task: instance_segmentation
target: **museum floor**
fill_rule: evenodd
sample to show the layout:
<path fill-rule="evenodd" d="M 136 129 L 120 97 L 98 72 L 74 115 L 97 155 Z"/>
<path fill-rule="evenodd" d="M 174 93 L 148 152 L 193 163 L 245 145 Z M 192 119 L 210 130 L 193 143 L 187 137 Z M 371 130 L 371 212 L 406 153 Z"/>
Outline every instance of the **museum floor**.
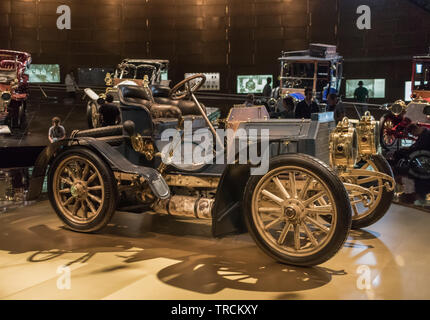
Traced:
<path fill-rule="evenodd" d="M 51 208 L 47 200 L 28 206 L 14 209 L 0 215 L 0 299 L 430 299 L 430 273 L 428 266 L 430 255 L 428 250 L 430 218 L 430 213 L 393 204 L 390 211 L 381 221 L 365 230 L 352 232 L 343 249 L 327 263 L 314 268 L 298 268 L 279 264 L 262 254 L 248 235 L 232 236 L 222 239 L 211 238 L 208 225 L 201 222 L 186 221 L 149 214 L 140 215 L 124 213 L 117 213 L 109 226 L 98 234 L 80 234 L 65 229 Z M 70 266 L 70 289 L 59 290 L 57 284 L 63 275 L 60 271 L 62 266 Z M 371 289 L 363 289 L 363 281 L 366 271 L 370 269 Z"/>

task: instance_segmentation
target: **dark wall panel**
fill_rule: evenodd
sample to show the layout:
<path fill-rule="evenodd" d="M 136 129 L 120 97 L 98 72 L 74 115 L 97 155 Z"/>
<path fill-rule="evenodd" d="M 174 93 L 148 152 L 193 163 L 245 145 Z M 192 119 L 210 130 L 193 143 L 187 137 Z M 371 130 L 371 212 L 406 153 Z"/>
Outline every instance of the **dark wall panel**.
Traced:
<path fill-rule="evenodd" d="M 410 76 L 410 60 L 413 55 L 426 52 L 430 39 L 430 14 L 406 0 L 169 0 L 3 0 L 0 3 L 0 47 L 32 52 L 34 63 L 61 63 L 63 73 L 79 66 L 112 67 L 125 57 L 162 58 L 171 60 L 170 76 L 174 82 L 180 80 L 185 72 L 221 72 L 221 86 L 224 91 L 234 92 L 236 84 L 235 75 L 249 73 L 272 73 L 276 78 L 278 71 L 277 59 L 282 50 L 298 50 L 306 48 L 309 42 L 322 42 L 338 45 L 340 53 L 346 58 L 345 78 L 386 78 L 388 99 L 398 98 L 399 92 L 403 93 L 403 84 Z M 56 30 L 56 8 L 62 4 L 70 5 L 72 12 L 72 30 Z M 372 8 L 372 29 L 364 31 L 356 29 L 357 7 L 364 4 Z"/>

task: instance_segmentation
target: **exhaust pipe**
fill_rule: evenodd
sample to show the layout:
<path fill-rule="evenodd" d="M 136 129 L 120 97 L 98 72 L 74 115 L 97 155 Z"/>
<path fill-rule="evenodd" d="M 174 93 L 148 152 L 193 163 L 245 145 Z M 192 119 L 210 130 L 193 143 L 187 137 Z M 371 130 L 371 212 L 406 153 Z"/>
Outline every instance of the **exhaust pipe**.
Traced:
<path fill-rule="evenodd" d="M 183 196 L 175 195 L 170 198 L 165 200 L 161 200 L 156 203 L 153 207 L 154 211 L 158 213 L 167 214 L 174 216 L 189 217 L 201 219 L 212 219 L 212 214 L 211 214 L 214 202 L 214 199 L 202 198 L 187 196 Z"/>

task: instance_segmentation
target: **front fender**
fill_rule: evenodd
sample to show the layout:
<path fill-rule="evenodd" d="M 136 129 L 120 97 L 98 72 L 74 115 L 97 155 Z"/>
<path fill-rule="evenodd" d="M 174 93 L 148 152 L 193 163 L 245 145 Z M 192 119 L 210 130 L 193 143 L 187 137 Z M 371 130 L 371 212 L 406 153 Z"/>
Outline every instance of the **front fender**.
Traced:
<path fill-rule="evenodd" d="M 228 165 L 224 171 L 219 183 L 212 213 L 212 234 L 216 237 L 221 237 L 228 234 L 237 233 L 243 233 L 247 230 L 243 216 L 242 209 L 242 205 L 243 193 L 250 176 L 250 165 Z"/>
<path fill-rule="evenodd" d="M 63 139 L 65 140 L 60 140 L 49 145 L 40 153 L 36 160 L 30 181 L 29 187 L 28 200 L 36 200 L 40 195 L 42 191 L 43 184 L 46 173 L 47 168 L 52 159 L 65 147 L 71 146 L 76 139 Z"/>
<path fill-rule="evenodd" d="M 80 146 L 87 147 L 98 153 L 110 166 L 113 170 L 126 173 L 138 175 L 148 182 L 151 189 L 156 196 L 161 199 L 166 199 L 170 197 L 170 190 L 164 179 L 159 172 L 152 168 L 135 165 L 126 159 L 122 154 L 105 142 L 91 137 L 78 137 L 80 138 L 66 139 L 55 142 L 44 149 L 37 159 L 30 182 L 29 195 L 28 200 L 36 200 L 41 194 L 43 183 L 49 163 L 64 150 L 72 146 Z"/>

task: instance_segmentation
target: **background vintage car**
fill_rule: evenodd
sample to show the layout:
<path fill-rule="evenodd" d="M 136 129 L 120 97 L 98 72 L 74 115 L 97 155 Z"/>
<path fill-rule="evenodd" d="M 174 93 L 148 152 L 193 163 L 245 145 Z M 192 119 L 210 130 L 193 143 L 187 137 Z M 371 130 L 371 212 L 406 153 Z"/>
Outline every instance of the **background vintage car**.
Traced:
<path fill-rule="evenodd" d="M 26 102 L 28 95 L 28 77 L 25 73 L 26 68 L 30 67 L 31 59 L 31 55 L 27 53 L 23 52 L 8 50 L 0 50 L 0 123 L 7 125 L 13 128 L 24 128 L 25 122 L 25 116 Z"/>

